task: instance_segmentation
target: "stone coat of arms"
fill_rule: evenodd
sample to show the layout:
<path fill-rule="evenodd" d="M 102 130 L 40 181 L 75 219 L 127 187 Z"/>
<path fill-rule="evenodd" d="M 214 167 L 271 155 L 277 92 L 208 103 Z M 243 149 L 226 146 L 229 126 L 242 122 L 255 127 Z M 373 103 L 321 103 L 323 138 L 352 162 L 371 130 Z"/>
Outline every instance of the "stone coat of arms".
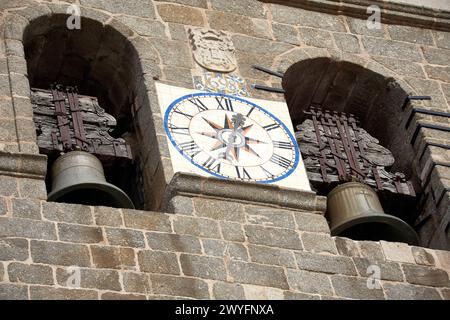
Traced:
<path fill-rule="evenodd" d="M 192 47 L 194 60 L 201 66 L 207 70 L 226 73 L 235 70 L 237 65 L 234 55 L 234 47 L 230 37 L 225 32 L 202 28 L 191 28 L 189 31 L 189 36 Z"/>

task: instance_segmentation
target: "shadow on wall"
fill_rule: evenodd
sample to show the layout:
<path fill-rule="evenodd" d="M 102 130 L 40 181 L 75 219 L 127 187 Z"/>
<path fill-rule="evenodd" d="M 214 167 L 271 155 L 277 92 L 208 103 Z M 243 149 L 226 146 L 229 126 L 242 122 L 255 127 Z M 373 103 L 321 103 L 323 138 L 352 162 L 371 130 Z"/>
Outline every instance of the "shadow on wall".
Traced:
<path fill-rule="evenodd" d="M 142 66 L 135 48 L 125 36 L 112 27 L 90 19 L 81 18 L 82 29 L 69 30 L 66 26 L 67 15 L 42 16 L 32 21 L 26 29 L 23 38 L 30 88 L 49 89 L 53 83 L 77 87 L 79 94 L 97 97 L 100 105 L 108 113 L 113 115 L 117 120 L 118 125 L 111 134 L 115 138 L 122 137 L 130 144 L 134 161 L 124 167 L 119 167 L 113 162 L 103 163 L 107 180 L 121 188 L 131 197 L 137 208 L 156 209 L 157 202 L 153 193 L 155 184 L 165 182 L 156 176 L 159 160 L 155 135 L 147 92 L 143 79 Z M 55 159 L 55 157 L 49 157 L 49 168 Z"/>

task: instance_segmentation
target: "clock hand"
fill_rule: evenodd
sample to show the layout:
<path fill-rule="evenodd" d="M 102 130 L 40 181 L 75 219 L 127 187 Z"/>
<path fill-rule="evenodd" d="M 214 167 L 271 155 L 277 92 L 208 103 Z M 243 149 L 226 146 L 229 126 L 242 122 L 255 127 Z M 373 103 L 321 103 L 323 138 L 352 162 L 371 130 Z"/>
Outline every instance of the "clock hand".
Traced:
<path fill-rule="evenodd" d="M 240 147 L 236 147 L 233 145 L 236 139 L 237 134 L 241 130 L 241 126 L 243 126 L 245 122 L 245 119 L 243 115 L 238 113 L 238 114 L 232 116 L 232 131 L 228 139 L 227 147 L 225 151 L 222 155 L 224 159 L 228 159 L 231 158 L 229 154 L 233 147 L 233 150 L 234 156 L 237 161 L 239 161 L 239 155 Z M 226 117 L 225 122 L 227 122 L 228 118 L 229 117 L 225 116 Z"/>

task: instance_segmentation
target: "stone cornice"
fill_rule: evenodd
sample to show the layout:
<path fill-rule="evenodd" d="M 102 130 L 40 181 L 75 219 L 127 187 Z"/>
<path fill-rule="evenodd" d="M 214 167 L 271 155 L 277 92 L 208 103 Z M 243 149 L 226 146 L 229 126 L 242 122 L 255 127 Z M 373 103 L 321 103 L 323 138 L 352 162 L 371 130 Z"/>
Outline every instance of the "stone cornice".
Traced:
<path fill-rule="evenodd" d="M 0 152 L 0 175 L 6 175 L 10 176 L 19 177 L 39 179 L 45 179 L 46 174 L 47 170 L 47 156 L 44 155 L 34 154 L 14 153 Z"/>
<path fill-rule="evenodd" d="M 340 14 L 363 19 L 367 19 L 369 16 L 366 9 L 371 5 L 378 5 L 381 9 L 381 19 L 383 23 L 405 25 L 450 31 L 450 6 L 447 0 L 388 0 L 328 0 L 260 0 L 261 2 L 282 4 L 287 6 L 298 7 L 305 9 L 333 14 Z"/>
<path fill-rule="evenodd" d="M 326 197 L 318 196 L 313 192 L 295 190 L 272 185 L 225 180 L 211 177 L 211 178 L 202 177 L 197 175 L 182 173 L 176 173 L 168 186 L 163 204 L 167 204 L 170 199 L 177 195 L 194 196 L 214 198 L 224 200 L 239 201 L 256 204 L 269 205 L 306 211 L 313 211 L 324 214 L 326 210 Z"/>

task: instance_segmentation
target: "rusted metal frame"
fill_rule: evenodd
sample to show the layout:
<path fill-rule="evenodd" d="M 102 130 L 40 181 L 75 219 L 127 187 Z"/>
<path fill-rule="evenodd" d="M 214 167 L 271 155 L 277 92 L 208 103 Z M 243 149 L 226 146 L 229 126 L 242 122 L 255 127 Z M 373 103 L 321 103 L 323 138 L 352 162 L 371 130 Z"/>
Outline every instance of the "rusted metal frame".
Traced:
<path fill-rule="evenodd" d="M 69 105 L 69 109 L 71 113 L 74 131 L 74 136 L 77 146 L 82 150 L 87 151 L 89 142 L 86 139 L 86 135 L 80 108 L 79 107 L 78 97 L 75 91 L 71 88 L 66 88 L 66 92 L 68 99 Z"/>
<path fill-rule="evenodd" d="M 336 164 L 336 168 L 338 172 L 338 176 L 340 181 L 347 181 L 347 171 L 344 163 L 341 156 L 337 149 L 338 145 L 338 140 L 337 142 L 338 137 L 334 138 L 336 136 L 332 132 L 331 128 L 328 126 L 335 126 L 330 119 L 326 119 L 327 112 L 325 116 L 321 116 L 321 122 L 326 137 Z"/>
<path fill-rule="evenodd" d="M 317 117 L 315 111 L 312 111 L 311 115 L 317 140 L 318 140 L 319 149 L 321 156 L 319 159 L 321 173 L 323 178 L 324 182 L 330 182 L 330 180 L 328 177 L 327 172 L 326 170 L 328 165 L 326 157 L 326 155 L 324 152 L 325 147 L 326 147 L 323 142 L 321 137 L 317 120 Z"/>
<path fill-rule="evenodd" d="M 69 126 L 70 122 L 68 118 L 68 115 L 65 104 L 65 98 L 62 92 L 58 86 L 54 86 L 51 90 L 53 96 L 53 100 L 55 104 L 55 113 L 57 117 L 57 123 L 60 134 L 61 141 L 63 146 L 63 151 L 72 149 L 72 143 L 70 133 L 70 128 Z"/>
<path fill-rule="evenodd" d="M 353 146 L 353 140 L 348 129 L 347 119 L 344 115 L 344 118 L 340 118 L 336 115 L 336 121 L 338 130 L 341 136 L 341 140 L 343 143 L 345 152 L 349 161 L 350 166 L 351 170 L 355 172 L 360 176 L 363 181 L 365 177 L 360 170 L 358 163 L 358 158 L 355 150 Z M 343 124 L 341 124 L 341 120 L 343 120 Z"/>
<path fill-rule="evenodd" d="M 366 176 L 367 176 L 372 168 L 372 166 L 365 156 L 364 147 L 362 143 L 362 139 L 359 135 L 358 128 L 357 130 L 356 122 L 354 118 L 350 117 L 349 122 L 353 130 L 355 136 L 356 142 L 358 146 L 360 158 L 362 159 L 363 163 L 363 167 L 360 171 Z"/>
<path fill-rule="evenodd" d="M 450 132 L 450 127 L 442 126 L 433 124 L 421 123 L 419 122 L 416 127 L 415 131 L 411 140 L 411 144 L 414 145 L 418 135 L 421 128 L 425 128 L 437 130 L 439 131 Z"/>

